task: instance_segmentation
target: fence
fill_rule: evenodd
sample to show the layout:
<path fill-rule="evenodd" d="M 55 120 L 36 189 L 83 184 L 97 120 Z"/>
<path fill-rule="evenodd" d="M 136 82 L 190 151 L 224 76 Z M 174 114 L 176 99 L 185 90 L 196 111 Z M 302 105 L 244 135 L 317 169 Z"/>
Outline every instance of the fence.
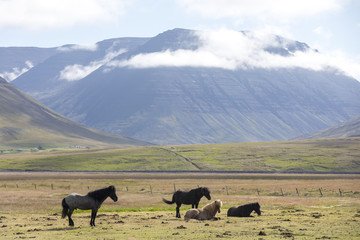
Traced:
<path fill-rule="evenodd" d="M 266 196 L 291 197 L 360 197 L 360 192 L 358 191 L 345 190 L 340 188 L 338 189 L 325 189 L 321 187 L 317 188 L 297 188 L 291 189 L 287 188 L 286 190 L 280 187 L 278 189 L 262 188 L 242 188 L 233 186 L 229 186 L 225 186 L 220 188 L 211 188 L 211 193 L 219 195 L 226 195 L 249 196 L 259 196 L 257 197 Z M 100 186 L 88 185 L 78 186 L 72 187 L 71 184 L 67 185 L 47 184 L 36 183 L 22 184 L 17 183 L 15 184 L 10 184 L 6 183 L 0 185 L 0 188 L 7 189 L 20 189 L 43 190 L 65 190 L 90 191 L 104 187 L 104 185 Z M 159 189 L 151 184 L 146 186 L 129 186 L 117 187 L 117 191 L 133 193 L 152 194 L 170 194 L 179 189 L 176 184 L 172 184 L 164 188 Z M 197 185 L 192 188 L 198 187 Z"/>

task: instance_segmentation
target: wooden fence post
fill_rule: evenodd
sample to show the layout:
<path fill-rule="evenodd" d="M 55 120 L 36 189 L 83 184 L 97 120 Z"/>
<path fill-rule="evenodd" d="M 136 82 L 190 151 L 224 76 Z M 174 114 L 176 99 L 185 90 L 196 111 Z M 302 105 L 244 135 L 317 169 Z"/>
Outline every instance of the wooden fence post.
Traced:
<path fill-rule="evenodd" d="M 226 185 L 226 189 L 227 195 L 229 195 L 228 191 L 228 187 Z"/>
<path fill-rule="evenodd" d="M 150 184 L 150 190 L 152 195 L 152 186 Z"/>
<path fill-rule="evenodd" d="M 53 190 L 53 184 L 51 184 L 51 190 Z"/>
<path fill-rule="evenodd" d="M 281 195 L 284 196 L 282 188 L 281 189 Z"/>
<path fill-rule="evenodd" d="M 322 197 L 323 196 L 321 188 L 319 188 L 320 196 Z"/>
<path fill-rule="evenodd" d="M 176 192 L 176 187 L 174 182 L 174 192 Z"/>
<path fill-rule="evenodd" d="M 297 187 L 296 189 L 296 192 L 299 197 L 299 192 Z"/>
<path fill-rule="evenodd" d="M 339 189 L 340 197 L 342 197 L 342 192 L 340 188 Z"/>
<path fill-rule="evenodd" d="M 259 193 L 260 193 L 258 188 L 257 189 L 257 193 L 259 197 Z"/>

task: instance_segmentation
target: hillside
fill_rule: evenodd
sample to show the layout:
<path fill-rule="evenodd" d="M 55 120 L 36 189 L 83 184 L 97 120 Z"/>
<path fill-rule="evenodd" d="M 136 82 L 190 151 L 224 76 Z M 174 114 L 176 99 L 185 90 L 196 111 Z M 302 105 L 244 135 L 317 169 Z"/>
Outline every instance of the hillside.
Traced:
<path fill-rule="evenodd" d="M 255 143 L 239 143 L 217 144 L 162 146 L 134 147 L 129 148 L 105 150 L 87 150 L 79 152 L 62 152 L 15 154 L 6 154 L 0 155 L 0 170 L 36 170 L 59 171 L 214 171 L 271 172 L 360 172 L 359 160 L 360 156 L 360 138 L 341 138 L 337 139 L 306 140 L 298 141 L 271 142 Z"/>
<path fill-rule="evenodd" d="M 12 85 L 2 78 L 0 78 L 0 147 L 4 148 L 9 147 L 15 147 L 19 148 L 26 147 L 68 147 L 71 145 L 78 145 L 90 147 L 99 147 L 145 145 L 149 144 L 129 138 L 105 133 L 85 127 L 66 118 L 58 114 L 46 107 L 40 104 L 31 97 L 21 92 Z"/>
<path fill-rule="evenodd" d="M 356 117 L 356 118 L 351 119 L 335 126 L 318 131 L 314 133 L 304 135 L 297 138 L 295 139 L 311 139 L 330 138 L 351 137 L 359 137 L 360 135 L 360 117 Z"/>
<path fill-rule="evenodd" d="M 283 38 L 279 36 L 270 36 L 265 40 L 249 32 L 221 33 L 215 36 L 211 33 L 182 29 L 172 29 L 151 38 L 124 38 L 107 40 L 98 43 L 96 50 L 80 50 L 75 47 L 52 56 L 16 79 L 13 83 L 22 90 L 28 93 L 55 111 L 84 125 L 104 131 L 123 135 L 161 145 L 211 143 L 273 141 L 285 140 L 333 126 L 357 116 L 360 111 L 360 82 L 331 67 L 317 69 L 312 66 L 303 66 L 304 60 L 294 65 L 288 65 L 297 55 L 316 54 L 307 44 Z M 233 38 L 234 46 L 227 46 L 228 40 Z M 251 52 L 246 46 L 252 46 Z"/>

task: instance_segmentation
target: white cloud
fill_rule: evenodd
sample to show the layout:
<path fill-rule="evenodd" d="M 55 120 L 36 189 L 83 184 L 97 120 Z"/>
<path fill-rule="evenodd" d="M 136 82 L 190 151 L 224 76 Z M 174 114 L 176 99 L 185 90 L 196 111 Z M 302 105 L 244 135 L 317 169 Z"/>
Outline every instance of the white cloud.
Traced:
<path fill-rule="evenodd" d="M 131 0 L 59 0 L 0 0 L 0 7 L 1 11 L 0 18 L 0 28 L 5 27 L 19 27 L 27 29 L 36 30 L 47 28 L 69 27 L 81 23 L 93 23 L 113 21 L 123 14 L 127 5 Z"/>
<path fill-rule="evenodd" d="M 313 32 L 322 37 L 328 40 L 329 39 L 332 37 L 332 33 L 330 31 L 326 30 L 321 26 L 316 27 L 313 31 Z"/>
<path fill-rule="evenodd" d="M 301 17 L 315 15 L 324 12 L 337 10 L 341 8 L 343 2 L 348 0 L 300 0 L 253 0 L 225 0 L 221 1 L 215 0 L 177 0 L 178 3 L 190 12 L 200 14 L 203 16 L 216 19 L 223 18 L 228 18 L 241 19 L 245 17 L 251 17 L 263 20 L 289 20 Z"/>
<path fill-rule="evenodd" d="M 186 50 L 182 49 L 174 51 L 167 50 L 162 52 L 158 52 L 136 55 L 127 60 L 121 60 L 111 61 L 105 65 L 109 68 L 116 67 L 145 68 L 164 67 L 214 67 L 232 70 L 240 69 L 263 68 L 267 69 L 278 68 L 290 68 L 297 67 L 315 70 L 322 70 L 331 67 L 335 67 L 360 80 L 360 65 L 350 60 L 344 56 L 340 56 L 340 53 L 327 55 L 322 54 L 309 48 L 305 51 L 288 51 L 288 55 L 273 53 L 265 50 L 271 48 L 280 48 L 287 49 L 294 45 L 295 41 L 283 39 L 281 42 L 273 35 L 261 32 L 248 33 L 244 34 L 240 32 L 228 30 L 212 31 L 198 32 L 200 40 L 203 44 L 196 50 Z"/>
<path fill-rule="evenodd" d="M 22 74 L 26 72 L 33 67 L 33 65 L 31 61 L 26 61 L 25 63 L 26 67 L 22 68 L 18 68 L 18 67 L 13 68 L 12 71 L 8 72 L 8 71 L 1 73 L 0 72 L 0 76 L 7 80 L 7 81 L 11 81 L 15 79 L 21 75 Z"/>
<path fill-rule="evenodd" d="M 83 66 L 85 65 L 75 64 L 66 66 L 60 73 L 60 75 L 59 79 L 70 81 L 74 81 L 79 80 L 87 76 L 91 73 L 110 61 L 117 56 L 125 52 L 127 51 L 123 49 L 122 49 L 121 50 L 107 53 L 105 57 L 102 59 L 97 61 L 93 61 L 88 64 L 90 65 Z"/>

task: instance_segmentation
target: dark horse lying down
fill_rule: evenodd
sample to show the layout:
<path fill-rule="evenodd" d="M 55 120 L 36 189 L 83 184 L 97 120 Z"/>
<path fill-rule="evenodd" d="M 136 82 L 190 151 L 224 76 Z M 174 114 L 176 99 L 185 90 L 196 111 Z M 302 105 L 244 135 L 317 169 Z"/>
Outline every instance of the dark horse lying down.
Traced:
<path fill-rule="evenodd" d="M 163 201 L 168 204 L 171 204 L 176 203 L 177 207 L 176 208 L 176 217 L 180 219 L 180 214 L 179 210 L 181 205 L 184 204 L 191 204 L 193 208 L 197 208 L 201 198 L 204 196 L 209 200 L 211 200 L 210 192 L 208 188 L 206 187 L 201 187 L 199 188 L 193 189 L 188 192 L 179 190 L 174 193 L 172 199 L 172 201 L 169 201 L 163 198 Z"/>
<path fill-rule="evenodd" d="M 252 211 L 254 211 L 259 215 L 261 215 L 260 207 L 259 203 L 255 202 L 257 203 L 252 203 L 244 205 L 237 207 L 232 207 L 228 209 L 227 216 L 230 217 L 249 217 Z"/>
<path fill-rule="evenodd" d="M 70 194 L 62 200 L 62 204 L 63 208 L 62 213 L 62 218 L 68 216 L 69 220 L 69 226 L 74 226 L 74 223 L 71 217 L 72 214 L 75 209 L 87 210 L 92 209 L 90 225 L 95 227 L 95 220 L 97 212 L 100 207 L 107 197 L 110 197 L 115 203 L 118 199 L 116 194 L 116 190 L 114 186 L 109 186 L 109 187 L 97 190 L 90 192 L 86 195 L 82 195 L 75 193 Z"/>

